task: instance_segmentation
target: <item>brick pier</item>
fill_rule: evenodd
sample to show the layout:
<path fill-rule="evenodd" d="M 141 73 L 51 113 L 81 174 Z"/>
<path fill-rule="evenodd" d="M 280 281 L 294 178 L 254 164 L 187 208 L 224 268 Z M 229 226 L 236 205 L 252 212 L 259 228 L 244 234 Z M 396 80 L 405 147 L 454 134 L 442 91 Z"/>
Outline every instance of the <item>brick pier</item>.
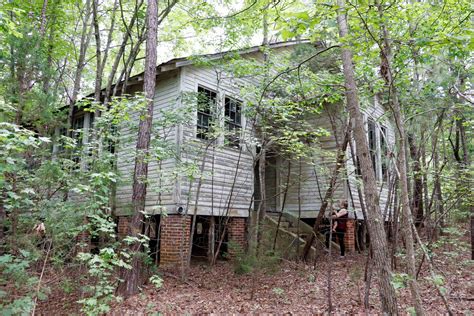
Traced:
<path fill-rule="evenodd" d="M 228 238 L 229 242 L 236 244 L 241 247 L 241 248 L 244 252 L 246 247 L 247 242 L 246 233 L 246 218 L 242 217 L 234 217 L 230 219 L 228 229 Z"/>
<path fill-rule="evenodd" d="M 355 220 L 353 219 L 348 219 L 347 222 L 347 226 L 345 235 L 344 239 L 345 247 L 347 252 L 351 252 L 355 251 Z"/>
<path fill-rule="evenodd" d="M 160 265 L 170 265 L 181 264 L 183 261 L 186 262 L 188 256 L 190 237 L 191 216 L 181 215 L 169 215 L 165 217 L 162 217 L 161 222 L 160 249 Z"/>

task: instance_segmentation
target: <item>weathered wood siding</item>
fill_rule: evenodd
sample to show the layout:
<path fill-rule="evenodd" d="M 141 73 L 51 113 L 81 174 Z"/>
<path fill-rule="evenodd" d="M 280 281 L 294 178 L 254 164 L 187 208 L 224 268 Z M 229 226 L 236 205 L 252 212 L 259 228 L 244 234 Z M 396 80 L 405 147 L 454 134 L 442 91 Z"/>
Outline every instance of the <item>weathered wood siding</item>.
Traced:
<path fill-rule="evenodd" d="M 367 132 L 367 121 L 369 118 L 376 122 L 378 141 L 378 161 L 382 160 L 380 145 L 380 126 L 382 125 L 387 128 L 388 148 L 389 152 L 394 152 L 395 136 L 394 127 L 390 120 L 384 107 L 379 103 L 377 97 L 372 98 L 374 99 L 363 102 L 367 105 L 362 109 L 364 115 L 366 134 Z M 357 189 L 359 185 L 363 193 L 363 189 L 361 181 L 356 179 L 356 171 L 351 154 L 350 147 L 347 150 L 347 155 L 348 159 L 346 165 L 349 181 L 348 191 L 350 190 L 352 198 L 348 195 L 349 206 L 353 204 L 356 211 L 356 215 L 358 219 L 364 219 L 361 209 L 361 205 Z M 376 175 L 380 197 L 379 203 L 381 210 L 386 216 L 385 220 L 387 220 L 393 207 L 393 203 L 390 203 L 390 208 L 386 209 L 388 194 L 388 181 L 382 180 L 380 163 L 377 163 L 377 175 Z M 393 168 L 393 161 L 388 164 L 389 173 Z M 353 141 L 353 147 L 356 154 L 357 150 Z"/>
<path fill-rule="evenodd" d="M 160 163 L 155 159 L 150 160 L 149 181 L 146 208 L 149 213 L 157 213 L 160 206 L 166 208 L 168 213 L 175 213 L 180 206 L 186 214 L 247 217 L 249 210 L 253 209 L 254 180 L 255 137 L 252 122 L 244 117 L 245 110 L 242 114 L 242 136 L 240 149 L 224 145 L 222 135 L 214 143 L 196 138 L 197 120 L 196 100 L 191 97 L 197 95 L 198 85 L 216 92 L 221 125 L 224 121 L 224 97 L 228 96 L 241 101 L 245 109 L 247 97 L 244 91 L 258 84 L 262 78 L 258 75 L 239 78 L 216 67 L 187 64 L 179 68 L 167 72 L 159 76 L 156 89 L 154 120 L 156 124 L 162 120 L 164 112 L 174 109 L 191 109 L 188 122 L 166 127 L 155 126 L 155 138 L 164 139 L 169 148 L 174 148 L 173 158 L 164 159 Z M 330 106 L 312 120 L 313 126 L 321 127 L 330 132 L 329 136 L 320 136 L 311 156 L 300 160 L 293 157 L 284 157 L 277 153 L 268 159 L 266 169 L 267 211 L 278 211 L 282 208 L 285 189 L 287 194 L 284 210 L 297 214 L 301 211 L 301 218 L 316 218 L 333 171 L 336 157 L 336 136 L 342 141 L 342 122 L 345 115 L 342 106 Z M 130 123 L 120 128 L 121 142 L 117 151 L 118 169 L 121 174 L 121 180 L 118 184 L 116 198 L 116 214 L 125 214 L 131 211 L 132 178 L 134 166 L 136 129 L 138 125 L 138 113 L 132 113 Z M 357 219 L 362 217 L 354 166 L 348 148 L 345 168 L 341 170 L 333 197 L 335 204 L 339 199 L 346 198 Z M 387 127 L 389 151 L 393 151 L 394 135 L 393 127 L 384 115 L 385 111 L 381 105 L 376 102 L 364 102 L 369 104 L 364 110 L 365 115 Z M 383 211 L 387 202 L 387 182 L 382 182 L 379 169 L 378 173 L 381 195 L 380 204 Z M 261 53 L 253 53 L 246 57 L 261 59 Z M 334 123 L 338 134 L 333 133 Z M 286 183 L 290 171 L 290 181 Z"/>
<path fill-rule="evenodd" d="M 278 184 L 279 192 L 277 201 L 279 211 L 283 204 L 285 189 L 288 185 L 288 190 L 285 204 L 283 208 L 284 211 L 293 213 L 298 217 L 298 213 L 302 218 L 315 218 L 321 206 L 322 200 L 328 187 L 334 169 L 336 156 L 336 137 L 333 131 L 332 121 L 337 131 L 338 141 L 342 141 L 342 130 L 338 113 L 339 106 L 333 105 L 328 105 L 327 110 L 325 110 L 312 120 L 312 125 L 324 129 L 330 133 L 328 136 L 322 136 L 318 138 L 313 148 L 312 154 L 308 157 L 298 159 L 286 158 L 288 159 L 280 158 L 278 165 Z M 346 190 L 344 170 L 341 170 L 335 188 L 333 199 L 336 203 L 340 199 L 346 197 Z M 290 176 L 288 179 L 288 170 L 290 170 Z"/>
<path fill-rule="evenodd" d="M 299 160 L 295 159 L 278 159 L 276 171 L 277 175 L 275 182 L 277 189 L 276 210 L 280 211 L 283 201 L 288 179 L 288 170 L 290 170 L 290 177 L 287 196 L 284 210 L 296 215 L 300 212 L 301 218 L 313 218 L 317 216 L 330 181 L 335 165 L 337 146 L 332 124 L 336 124 L 338 141 L 342 142 L 343 134 L 343 128 L 341 123 L 345 120 L 341 118 L 343 109 L 339 107 L 328 107 L 329 111 L 323 111 L 314 121 L 314 125 L 325 129 L 330 132 L 329 136 L 319 137 L 314 153 L 311 157 Z M 346 153 L 346 166 L 340 170 L 332 200 L 334 207 L 338 207 L 338 200 L 347 198 L 349 205 L 349 209 L 353 211 L 350 215 L 359 219 L 363 218 L 357 187 L 360 183 L 356 178 L 354 165 L 352 159 L 349 146 Z M 365 120 L 370 117 L 376 122 L 379 133 L 381 124 L 387 128 L 388 144 L 389 151 L 393 151 L 394 141 L 394 132 L 393 127 L 386 115 L 384 108 L 377 102 L 372 102 L 363 109 Z M 382 181 L 380 162 L 378 164 L 377 176 L 380 195 L 380 206 L 383 213 L 386 208 L 388 193 L 388 181 Z M 378 148 L 379 162 L 381 158 L 380 141 L 380 134 L 379 134 Z M 390 213 L 390 207 L 386 213 L 386 219 Z M 272 174 L 268 173 L 269 178 L 273 179 Z"/>
<path fill-rule="evenodd" d="M 179 104 L 179 70 L 158 75 L 154 103 L 153 128 L 151 147 L 151 158 L 149 162 L 148 181 L 146 203 L 146 211 L 151 214 L 160 212 L 161 207 L 172 213 L 176 207 L 176 177 L 175 173 L 176 159 L 171 157 L 176 150 L 177 126 L 164 126 L 162 123 L 165 112 L 173 111 Z M 139 111 L 132 111 L 129 121 L 123 123 L 119 129 L 120 137 L 119 145 L 117 149 L 117 169 L 120 176 L 116 191 L 116 215 L 123 215 L 130 214 L 132 210 L 132 188 L 135 159 L 137 130 L 139 122 Z M 163 148 L 167 148 L 166 159 L 161 160 L 158 156 L 163 154 Z"/>
<path fill-rule="evenodd" d="M 207 140 L 201 140 L 196 137 L 197 126 L 196 128 L 197 112 L 188 124 L 183 124 L 180 128 L 180 150 L 181 160 L 184 164 L 191 165 L 198 170 L 203 169 L 202 175 L 197 174 L 192 178 L 189 173 L 181 176 L 179 183 L 179 200 L 189 215 L 195 212 L 199 215 L 234 216 L 247 216 L 252 202 L 254 176 L 253 171 L 253 161 L 254 149 L 249 141 L 252 136 L 251 123 L 243 118 L 242 128 L 245 132 L 240 149 L 224 145 L 222 136 L 214 145 L 209 145 Z M 250 79 L 233 78 L 230 74 L 219 74 L 219 81 L 216 71 L 208 67 L 191 66 L 181 68 L 181 93 L 197 93 L 198 85 L 218 93 L 218 107 L 221 111 L 223 118 L 223 100 L 226 95 L 242 101 L 245 108 L 245 100 L 241 94 L 240 87 L 247 86 L 252 83 Z M 199 198 L 197 200 L 197 191 L 200 182 Z"/>

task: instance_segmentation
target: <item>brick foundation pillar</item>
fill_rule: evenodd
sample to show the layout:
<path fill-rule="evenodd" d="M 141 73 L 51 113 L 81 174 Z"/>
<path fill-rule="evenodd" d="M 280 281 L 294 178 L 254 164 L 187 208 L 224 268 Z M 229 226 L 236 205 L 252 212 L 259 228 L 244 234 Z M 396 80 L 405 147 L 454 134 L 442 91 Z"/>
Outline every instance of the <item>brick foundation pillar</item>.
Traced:
<path fill-rule="evenodd" d="M 230 219 L 228 229 L 228 238 L 229 242 L 236 244 L 242 248 L 244 251 L 247 243 L 246 236 L 246 218 L 242 217 L 234 217 Z"/>
<path fill-rule="evenodd" d="M 161 218 L 160 250 L 160 265 L 164 266 L 182 263 L 182 260 L 186 261 L 188 256 L 190 238 L 191 216 L 175 215 L 169 215 Z"/>
<path fill-rule="evenodd" d="M 119 216 L 118 219 L 117 229 L 118 233 L 118 238 L 121 240 L 127 236 L 128 234 L 128 228 L 130 221 L 130 217 L 126 216 Z"/>
<path fill-rule="evenodd" d="M 355 251 L 355 220 L 353 219 L 348 219 L 347 222 L 347 226 L 345 235 L 344 239 L 345 247 L 347 252 L 351 252 Z"/>

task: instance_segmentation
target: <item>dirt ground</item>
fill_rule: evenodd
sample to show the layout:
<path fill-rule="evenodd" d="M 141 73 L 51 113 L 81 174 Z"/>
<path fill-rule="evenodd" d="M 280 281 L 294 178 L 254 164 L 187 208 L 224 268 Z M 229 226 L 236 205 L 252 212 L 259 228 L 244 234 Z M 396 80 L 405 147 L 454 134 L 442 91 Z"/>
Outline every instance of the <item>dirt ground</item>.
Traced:
<path fill-rule="evenodd" d="M 178 315 L 199 314 L 252 314 L 259 313 L 309 315 L 328 314 L 328 271 L 331 270 L 331 280 L 332 312 L 337 315 L 344 314 L 381 314 L 375 275 L 372 280 L 369 309 L 364 310 L 364 278 L 366 255 L 354 253 L 341 260 L 338 256 L 329 257 L 326 253 L 313 265 L 284 261 L 279 264 L 273 273 L 252 273 L 240 275 L 234 272 L 234 264 L 230 261 L 222 261 L 212 268 L 203 263 L 194 263 L 188 273 L 186 282 L 182 282 L 178 271 L 169 270 L 161 271 L 164 280 L 162 288 L 158 289 L 151 285 L 146 285 L 141 293 L 113 306 L 110 315 L 152 315 L 157 313 Z M 437 255 L 434 263 L 438 273 L 446 280 L 444 285 L 451 309 L 456 314 L 472 315 L 474 308 L 474 261 L 469 260 L 470 248 L 465 248 L 462 252 L 453 244 L 436 251 Z M 81 296 L 73 289 L 69 294 L 63 280 L 68 277 L 73 283 L 76 277 L 70 273 L 54 276 L 56 282 L 61 281 L 61 287 L 54 287 L 53 282 L 49 282 L 52 288 L 52 292 L 48 299 L 38 305 L 38 315 L 68 315 L 80 313 L 80 307 L 76 302 Z M 426 315 L 446 315 L 446 310 L 432 282 L 427 279 L 429 272 L 426 264 L 422 267 L 419 278 Z M 404 287 L 398 291 L 398 302 L 401 314 L 408 314 L 412 305 L 409 291 Z M 404 265 L 401 257 L 399 265 Z"/>
<path fill-rule="evenodd" d="M 202 265 L 196 265 L 191 268 L 186 283 L 180 282 L 179 273 L 173 275 L 168 272 L 164 273 L 164 286 L 160 289 L 147 285 L 142 293 L 125 301 L 113 309 L 113 314 L 151 314 L 158 312 L 165 314 L 238 314 L 258 313 L 312 315 L 328 313 L 328 270 L 331 269 L 332 297 L 332 310 L 334 314 L 380 314 L 378 292 L 374 283 L 371 290 L 369 311 L 364 310 L 364 269 L 366 256 L 361 254 L 353 254 L 343 259 L 324 257 L 314 266 L 291 262 L 282 262 L 279 271 L 272 274 L 254 274 L 238 275 L 234 273 L 232 264 L 228 262 L 221 262 L 214 268 Z M 445 285 L 452 309 L 455 314 L 471 314 L 474 310 L 474 297 L 473 264 L 466 253 L 446 262 L 436 262 L 436 266 L 441 269 L 447 281 Z M 446 310 L 432 283 L 426 279 L 430 272 L 424 267 L 419 277 L 423 300 L 427 315 L 437 315 L 446 314 Z M 407 289 L 399 289 L 398 293 L 400 312 L 408 314 L 408 308 L 412 306 L 410 294 Z"/>

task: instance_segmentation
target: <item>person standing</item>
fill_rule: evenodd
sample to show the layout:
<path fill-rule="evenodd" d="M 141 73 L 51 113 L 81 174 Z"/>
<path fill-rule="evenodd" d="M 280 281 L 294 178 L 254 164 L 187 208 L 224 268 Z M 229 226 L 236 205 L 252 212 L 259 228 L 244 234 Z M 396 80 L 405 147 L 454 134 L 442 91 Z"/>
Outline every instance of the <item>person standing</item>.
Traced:
<path fill-rule="evenodd" d="M 340 248 L 340 253 L 342 259 L 345 255 L 345 247 L 344 240 L 345 234 L 347 227 L 347 222 L 349 215 L 347 208 L 348 204 L 347 200 L 340 200 L 340 209 L 332 214 L 332 218 L 333 224 L 331 228 L 332 230 L 332 234 L 336 236 L 339 242 Z M 326 236 L 326 247 L 329 248 L 330 231 Z"/>

